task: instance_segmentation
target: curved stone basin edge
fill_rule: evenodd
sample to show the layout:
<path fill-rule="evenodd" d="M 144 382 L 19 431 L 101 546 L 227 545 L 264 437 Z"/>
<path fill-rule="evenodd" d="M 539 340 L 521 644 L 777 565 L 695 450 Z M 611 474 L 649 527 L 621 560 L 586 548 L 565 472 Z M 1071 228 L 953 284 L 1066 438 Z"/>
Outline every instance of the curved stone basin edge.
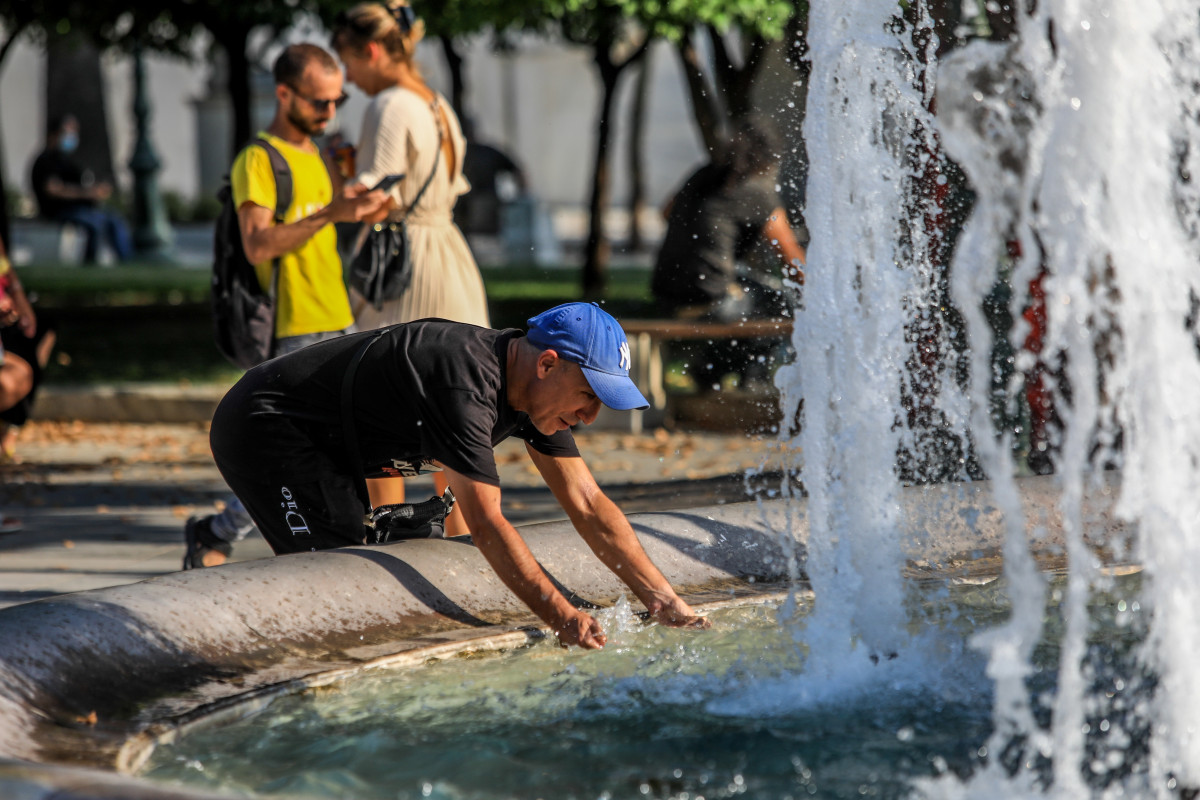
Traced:
<path fill-rule="evenodd" d="M 406 657 L 420 660 L 469 649 L 518 646 L 539 633 L 537 621 L 503 584 L 469 541 L 421 540 L 286 556 L 157 577 L 134 584 L 49 598 L 0 610 L 0 759 L 0 785 L 39 764 L 135 770 L 154 738 L 207 714 L 322 680 L 337 680 L 367 666 L 398 666 Z M 709 608 L 785 590 L 803 576 L 807 521 L 803 500 L 773 500 L 631 515 L 630 520 L 653 561 L 689 601 Z M 988 483 L 907 488 L 898 494 L 901 539 L 911 575 L 997 572 L 1006 523 L 992 502 Z M 548 575 L 578 605 L 608 606 L 628 591 L 564 521 L 525 526 L 520 531 Z M 1040 561 L 1052 568 L 1062 552 L 1062 520 L 1057 508 L 1058 488 L 1051 477 L 1019 480 L 1027 529 Z M 1089 544 L 1111 562 L 1120 562 L 1134 533 L 1111 513 L 1118 477 L 1114 473 L 1084 498 Z M 115 776 L 107 776 L 97 783 L 95 797 L 134 795 L 102 793 Z M 204 795 L 155 793 L 149 784 L 138 784 L 152 797 Z"/>

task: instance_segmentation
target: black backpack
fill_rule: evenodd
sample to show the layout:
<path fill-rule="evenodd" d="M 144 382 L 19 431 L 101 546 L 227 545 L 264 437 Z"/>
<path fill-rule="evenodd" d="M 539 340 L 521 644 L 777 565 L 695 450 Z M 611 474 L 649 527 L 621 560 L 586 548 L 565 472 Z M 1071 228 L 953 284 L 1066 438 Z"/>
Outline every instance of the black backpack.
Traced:
<path fill-rule="evenodd" d="M 214 257 L 211 287 L 215 342 L 221 354 L 238 367 L 247 370 L 271 357 L 274 340 L 276 287 L 278 282 L 279 259 L 274 259 L 270 292 L 263 292 L 254 269 L 245 256 L 231 182 L 227 179 L 217 195 L 221 208 L 214 231 Z M 275 224 L 282 224 L 286 210 L 291 205 L 293 186 L 291 170 L 282 154 L 265 139 L 257 139 L 249 146 L 258 146 L 268 153 L 275 179 L 277 199 L 274 217 Z"/>

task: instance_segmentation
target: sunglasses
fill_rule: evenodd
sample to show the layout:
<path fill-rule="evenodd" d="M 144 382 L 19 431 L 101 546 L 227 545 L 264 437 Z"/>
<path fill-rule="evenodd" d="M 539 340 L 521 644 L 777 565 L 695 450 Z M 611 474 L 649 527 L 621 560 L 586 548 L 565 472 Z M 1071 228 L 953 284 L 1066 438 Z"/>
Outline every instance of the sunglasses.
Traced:
<path fill-rule="evenodd" d="M 350 98 L 344 91 L 340 96 L 334 99 L 317 99 L 309 97 L 298 91 L 295 87 L 288 85 L 288 88 L 299 98 L 303 100 L 310 105 L 310 107 L 319 112 L 325 110 L 331 105 L 335 108 L 339 108 Z"/>

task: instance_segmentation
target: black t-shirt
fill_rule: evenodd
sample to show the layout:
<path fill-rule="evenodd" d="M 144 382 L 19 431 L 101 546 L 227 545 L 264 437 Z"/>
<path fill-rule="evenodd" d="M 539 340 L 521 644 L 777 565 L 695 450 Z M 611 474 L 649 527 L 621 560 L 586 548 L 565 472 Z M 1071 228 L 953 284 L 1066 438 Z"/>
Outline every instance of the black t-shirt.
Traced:
<path fill-rule="evenodd" d="M 353 408 L 359 447 L 367 476 L 406 474 L 433 459 L 468 477 L 494 486 L 500 483 L 492 448 L 511 435 L 522 438 L 544 455 L 573 457 L 580 454 L 568 429 L 547 437 L 536 430 L 525 413 L 516 411 L 507 402 L 506 352 L 511 339 L 524 334 L 514 329 L 501 331 L 434 319 L 391 326 L 370 346 L 358 367 L 353 390 Z M 342 377 L 363 341 L 379 332 L 370 331 L 327 340 L 265 363 L 247 372 L 222 401 L 213 420 L 211 441 L 222 470 L 231 469 L 248 478 L 318 480 L 331 471 L 354 474 L 341 426 Z"/>
<path fill-rule="evenodd" d="M 652 293 L 660 300 L 679 305 L 708 303 L 723 296 L 728 285 L 735 275 L 736 259 L 743 255 L 766 224 L 772 211 L 780 206 L 781 202 L 769 177 L 757 178 L 728 186 L 728 169 L 710 163 L 692 175 L 676 195 L 669 215 L 666 233 L 657 258 L 652 280 Z"/>
<path fill-rule="evenodd" d="M 82 167 L 58 149 L 49 149 L 42 152 L 35 161 L 32 168 L 32 186 L 41 217 L 52 218 L 75 207 L 93 205 L 89 200 L 72 200 L 55 197 L 49 194 L 46 187 L 50 180 L 56 178 L 64 184 L 78 186 L 82 184 L 84 171 Z"/>

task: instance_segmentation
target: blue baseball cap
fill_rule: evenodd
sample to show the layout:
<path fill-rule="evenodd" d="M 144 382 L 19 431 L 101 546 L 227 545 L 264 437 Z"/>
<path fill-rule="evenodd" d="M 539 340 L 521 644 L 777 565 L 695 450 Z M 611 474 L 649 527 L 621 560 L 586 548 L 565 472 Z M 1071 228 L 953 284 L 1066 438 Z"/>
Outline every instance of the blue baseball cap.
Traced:
<path fill-rule="evenodd" d="M 625 335 L 618 321 L 594 303 L 577 302 L 560 305 L 529 319 L 527 339 L 541 350 L 552 349 L 561 357 L 580 366 L 592 390 L 604 405 L 617 410 L 645 409 L 650 405 L 628 375 L 631 364 L 630 349 Z"/>

